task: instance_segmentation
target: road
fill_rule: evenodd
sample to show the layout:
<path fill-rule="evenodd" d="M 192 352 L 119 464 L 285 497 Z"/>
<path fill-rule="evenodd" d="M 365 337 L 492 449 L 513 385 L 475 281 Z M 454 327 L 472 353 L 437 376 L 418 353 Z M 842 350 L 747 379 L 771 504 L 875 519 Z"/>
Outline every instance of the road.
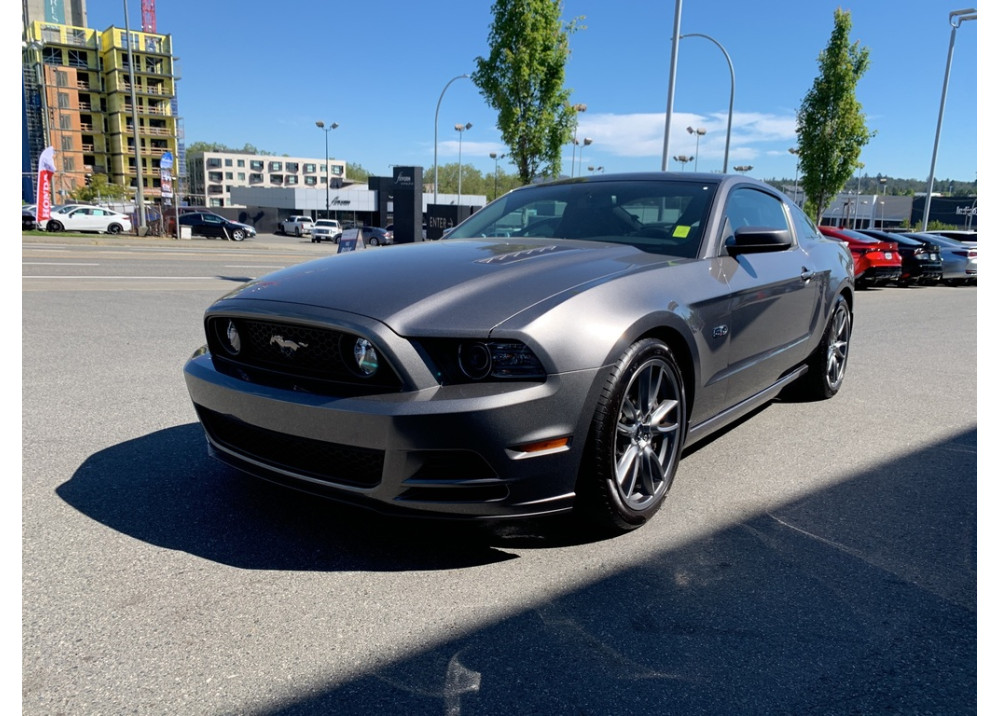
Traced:
<path fill-rule="evenodd" d="M 183 362 L 202 342 L 201 313 L 212 300 L 247 278 L 334 251 L 331 246 L 264 236 L 238 245 L 211 241 L 30 239 L 22 244 L 22 714 L 515 714 L 742 713 L 746 714 L 975 713 L 977 680 L 977 460 L 976 287 L 888 288 L 857 293 L 856 326 L 846 384 L 836 398 L 819 403 L 776 403 L 685 455 L 666 506 L 648 526 L 616 539 L 584 543 L 562 536 L 557 523 L 514 525 L 488 532 L 447 525 L 394 521 L 328 504 L 250 480 L 210 460 L 181 376 Z"/>

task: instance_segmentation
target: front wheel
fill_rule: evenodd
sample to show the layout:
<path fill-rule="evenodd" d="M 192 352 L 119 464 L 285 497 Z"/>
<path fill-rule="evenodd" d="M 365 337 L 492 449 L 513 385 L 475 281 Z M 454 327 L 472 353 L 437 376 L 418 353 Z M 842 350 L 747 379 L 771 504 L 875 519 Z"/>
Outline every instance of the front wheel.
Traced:
<path fill-rule="evenodd" d="M 59 221 L 51 220 L 47 223 L 46 230 L 50 232 L 59 232 L 64 230 L 63 225 Z"/>
<path fill-rule="evenodd" d="M 373 247 L 377 247 L 380 245 L 378 239 L 373 237 L 369 241 L 369 246 Z"/>
<path fill-rule="evenodd" d="M 246 235 L 245 231 L 239 229 L 235 229 L 232 234 L 232 240 L 237 241 L 243 241 Z"/>
<path fill-rule="evenodd" d="M 601 393 L 592 423 L 578 486 L 578 508 L 581 515 L 602 532 L 621 533 L 637 528 L 646 523 L 660 508 L 676 472 L 687 430 L 687 406 L 682 373 L 669 347 L 661 341 L 649 338 L 636 342 L 619 358 Z"/>

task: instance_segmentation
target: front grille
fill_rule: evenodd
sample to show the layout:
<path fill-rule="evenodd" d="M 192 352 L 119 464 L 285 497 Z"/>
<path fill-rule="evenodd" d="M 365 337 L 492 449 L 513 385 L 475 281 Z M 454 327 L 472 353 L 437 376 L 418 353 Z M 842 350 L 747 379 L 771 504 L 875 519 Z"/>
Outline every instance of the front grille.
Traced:
<path fill-rule="evenodd" d="M 294 436 L 254 426 L 230 416 L 196 405 L 196 410 L 203 425 L 214 442 L 238 454 L 271 466 L 330 483 L 369 488 L 377 486 L 381 481 L 384 459 L 384 451 L 350 446 L 313 439 Z"/>
<path fill-rule="evenodd" d="M 217 369 L 240 379 L 271 386 L 335 396 L 394 392 L 402 389 L 402 384 L 383 355 L 379 354 L 379 366 L 373 375 L 365 376 L 357 369 L 353 357 L 354 345 L 359 336 L 334 329 L 290 323 L 221 316 L 212 316 L 206 324 L 208 345 Z M 234 335 L 239 337 L 234 345 Z"/>

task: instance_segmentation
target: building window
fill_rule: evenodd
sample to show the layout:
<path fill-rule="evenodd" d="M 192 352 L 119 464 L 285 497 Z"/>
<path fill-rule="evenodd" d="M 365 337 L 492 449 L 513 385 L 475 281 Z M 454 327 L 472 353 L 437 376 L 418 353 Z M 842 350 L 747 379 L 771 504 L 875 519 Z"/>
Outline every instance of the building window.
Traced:
<path fill-rule="evenodd" d="M 263 174 L 257 173 L 250 173 L 249 180 L 250 184 L 263 183 L 264 179 Z"/>
<path fill-rule="evenodd" d="M 226 158 L 225 161 L 225 166 L 228 167 L 232 167 L 233 165 L 233 160 L 230 158 Z"/>
<path fill-rule="evenodd" d="M 64 88 L 68 86 L 68 82 L 67 73 L 61 70 L 56 70 L 54 74 L 56 81 L 56 86 Z"/>
<path fill-rule="evenodd" d="M 62 163 L 63 165 L 63 170 L 67 172 L 71 172 L 75 170 L 75 165 L 73 157 L 65 157 L 64 155 Z"/>
<path fill-rule="evenodd" d="M 215 208 L 223 207 L 224 203 L 223 199 L 213 198 L 209 200 L 209 206 Z"/>
<path fill-rule="evenodd" d="M 245 161 L 246 160 L 240 159 L 238 160 L 237 161 L 237 167 L 238 167 L 242 168 L 246 166 Z"/>
<path fill-rule="evenodd" d="M 304 173 L 309 174 L 317 173 L 316 172 L 317 165 L 312 163 L 304 164 Z"/>
<path fill-rule="evenodd" d="M 220 182 L 223 180 L 223 176 L 222 172 L 208 172 L 208 181 Z"/>
<path fill-rule="evenodd" d="M 344 171 L 344 167 L 340 165 L 331 165 L 331 171 L 334 176 L 339 177 L 343 175 Z"/>
<path fill-rule="evenodd" d="M 70 109 L 69 95 L 67 93 L 59 92 L 57 100 L 58 108 L 61 109 Z"/>
<path fill-rule="evenodd" d="M 263 171 L 264 167 L 264 162 L 261 160 L 250 160 L 250 169 L 258 172 Z"/>
<path fill-rule="evenodd" d="M 270 183 L 273 185 L 279 185 L 279 186 L 283 184 L 283 176 L 279 174 L 270 174 Z"/>
<path fill-rule="evenodd" d="M 282 163 L 279 161 L 272 161 L 268 163 L 268 170 L 271 172 L 280 172 L 282 168 Z"/>
<path fill-rule="evenodd" d="M 72 116 L 65 114 L 60 114 L 59 119 L 59 126 L 61 130 L 68 130 L 72 129 Z"/>
<path fill-rule="evenodd" d="M 245 182 L 246 180 L 246 176 L 245 172 L 238 172 L 237 175 L 237 180 L 241 182 Z"/>
<path fill-rule="evenodd" d="M 299 170 L 299 164 L 296 162 L 285 162 L 285 171 L 291 173 L 297 173 Z"/>
<path fill-rule="evenodd" d="M 61 147 L 62 151 L 73 151 L 73 137 L 70 135 L 64 135 L 66 134 L 60 136 Z"/>
<path fill-rule="evenodd" d="M 313 176 L 305 176 L 304 181 L 305 185 L 310 186 L 315 186 L 317 183 L 317 177 Z"/>
<path fill-rule="evenodd" d="M 88 65 L 87 60 L 87 55 L 86 51 L 76 50 L 68 50 L 68 65 L 72 67 L 81 68 L 87 68 Z"/>
<path fill-rule="evenodd" d="M 233 172 L 225 172 L 225 176 L 226 180 L 231 181 L 233 180 Z"/>
<path fill-rule="evenodd" d="M 206 161 L 206 166 L 209 168 L 221 168 L 221 160 L 218 158 L 208 158 Z"/>
<path fill-rule="evenodd" d="M 298 177 L 295 175 L 287 175 L 285 184 L 290 185 L 298 185 Z"/>

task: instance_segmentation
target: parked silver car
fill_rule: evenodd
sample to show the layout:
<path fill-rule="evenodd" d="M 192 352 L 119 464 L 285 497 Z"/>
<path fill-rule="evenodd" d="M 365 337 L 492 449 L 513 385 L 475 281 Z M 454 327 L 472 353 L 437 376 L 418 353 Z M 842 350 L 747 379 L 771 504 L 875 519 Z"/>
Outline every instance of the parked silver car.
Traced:
<path fill-rule="evenodd" d="M 787 388 L 817 400 L 835 395 L 845 379 L 854 303 L 853 263 L 845 243 L 823 237 L 802 211 L 772 187 L 747 177 L 690 173 L 599 175 L 512 190 L 474 214 L 442 241 L 399 245 L 390 251 L 358 251 L 327 257 L 261 277 L 215 301 L 203 317 L 207 343 L 184 366 L 185 381 L 213 455 L 253 475 L 325 496 L 383 509 L 470 518 L 549 514 L 574 510 L 596 530 L 618 532 L 640 527 L 658 510 L 671 485 L 684 447 L 754 411 Z"/>
<path fill-rule="evenodd" d="M 949 238 L 942 235 L 928 232 L 911 232 L 903 235 L 932 243 L 939 247 L 942 263 L 942 281 L 951 285 L 973 284 L 977 283 L 978 273 L 978 256 L 977 243 L 970 241 L 961 241 Z"/>

